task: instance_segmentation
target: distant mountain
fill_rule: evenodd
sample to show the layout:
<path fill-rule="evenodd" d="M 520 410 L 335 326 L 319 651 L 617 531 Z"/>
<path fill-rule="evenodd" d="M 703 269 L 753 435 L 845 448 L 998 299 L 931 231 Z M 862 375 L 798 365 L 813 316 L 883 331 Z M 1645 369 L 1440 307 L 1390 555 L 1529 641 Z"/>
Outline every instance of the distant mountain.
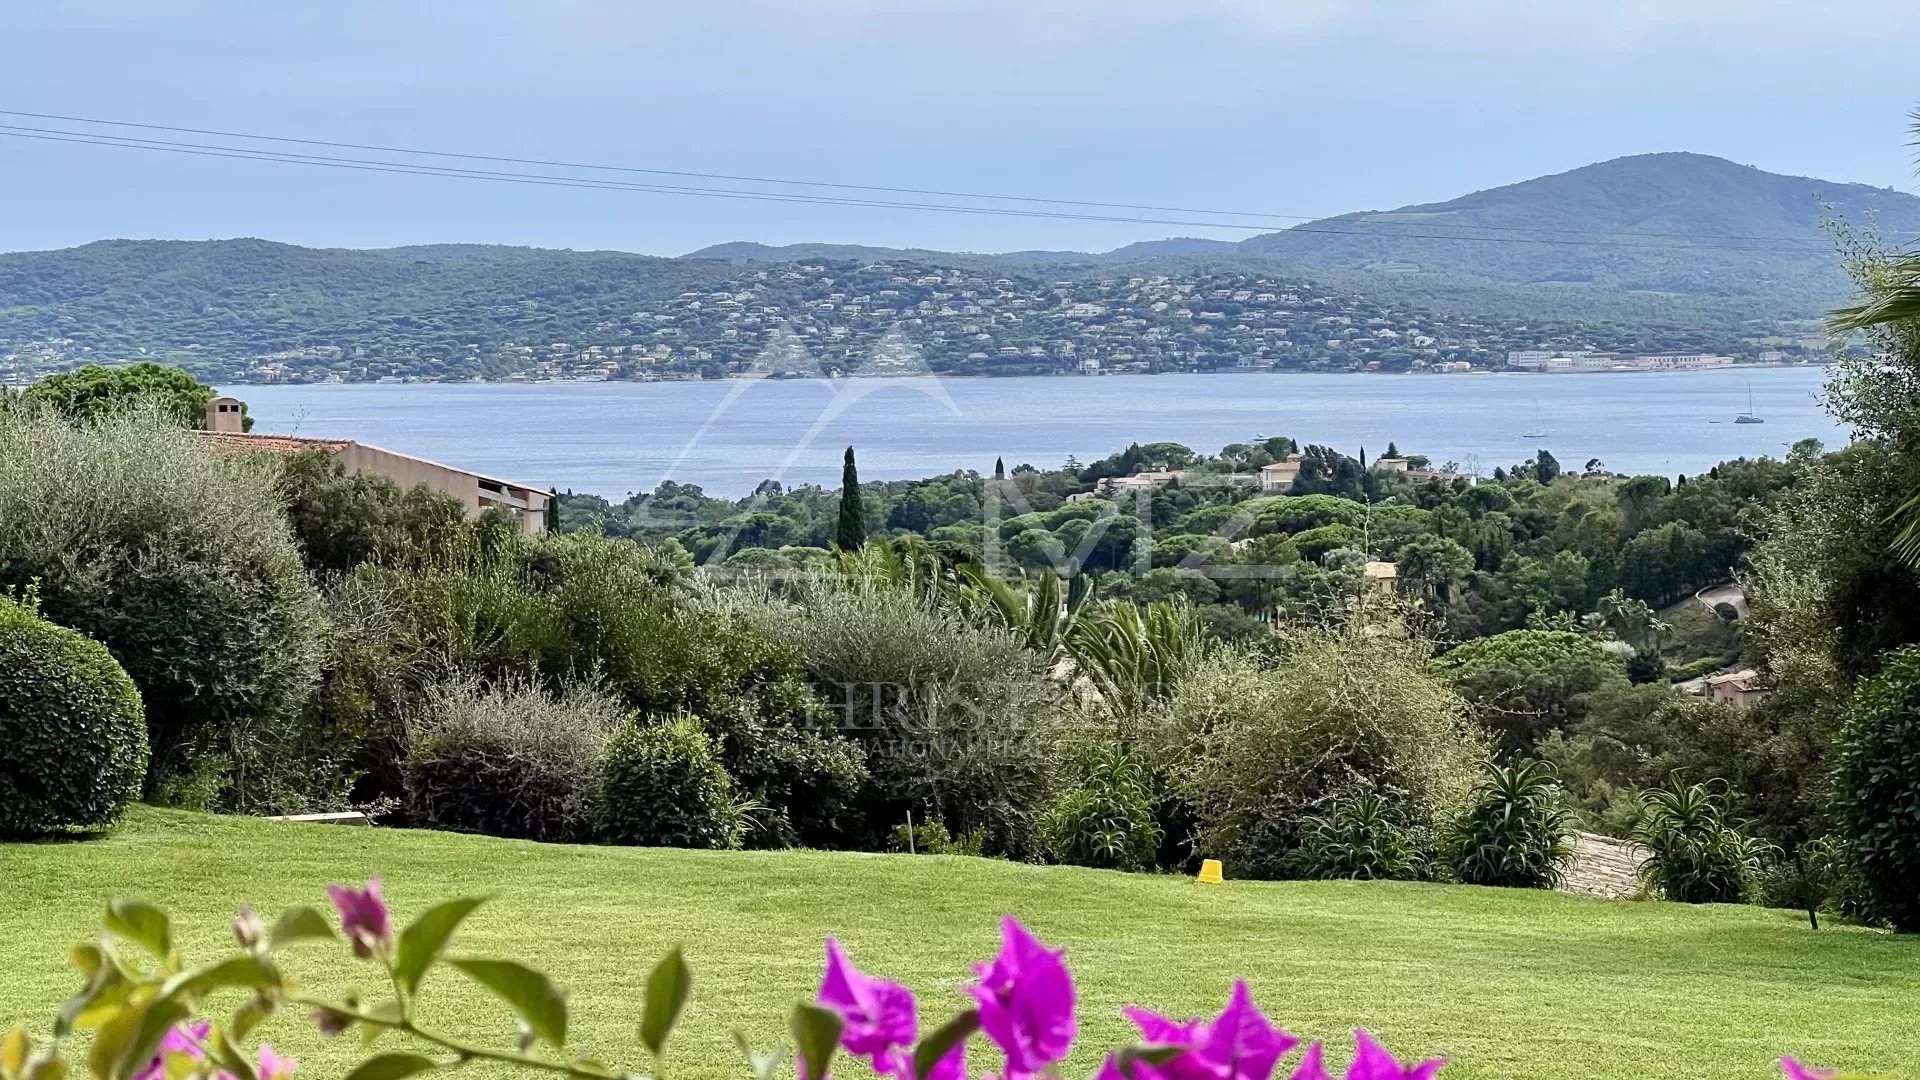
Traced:
<path fill-rule="evenodd" d="M 713 259 L 744 262 L 791 262 L 811 259 L 835 261 L 893 259 L 985 263 L 1094 265 L 1166 257 L 1235 251 L 1235 242 L 1189 237 L 1175 237 L 1162 240 L 1136 242 L 1103 253 L 1057 250 L 1025 250 L 997 253 L 944 252 L 925 249 L 806 243 L 777 246 L 741 241 L 711 245 L 681 257 L 688 259 Z"/>
<path fill-rule="evenodd" d="M 1518 285 L 1586 285 L 1612 289 L 1706 296 L 1763 298 L 1799 314 L 1814 314 L 1847 296 L 1848 284 L 1822 220 L 1833 215 L 1861 226 L 1873 220 L 1895 244 L 1920 236 L 1920 197 L 1889 189 L 1770 173 L 1715 157 L 1689 153 L 1657 153 L 1620 158 L 1436 203 L 1336 216 L 1240 242 L 1237 251 L 1271 257 L 1306 270 L 1365 271 L 1380 274 L 1441 274 Z"/>

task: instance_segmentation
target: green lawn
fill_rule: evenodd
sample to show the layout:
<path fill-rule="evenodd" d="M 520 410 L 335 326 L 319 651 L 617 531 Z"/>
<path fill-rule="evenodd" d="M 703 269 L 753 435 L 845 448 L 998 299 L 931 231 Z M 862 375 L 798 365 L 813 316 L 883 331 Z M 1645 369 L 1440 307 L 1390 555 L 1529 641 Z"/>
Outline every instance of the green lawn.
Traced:
<path fill-rule="evenodd" d="M 1132 1001 L 1180 1015 L 1216 1010 L 1236 975 L 1249 979 L 1258 1002 L 1292 1032 L 1334 1038 L 1364 1024 L 1398 1050 L 1452 1055 L 1448 1078 L 1735 1078 L 1771 1076 L 1777 1054 L 1920 1078 L 1920 941 L 1843 928 L 1810 933 L 1802 916 L 1754 909 L 1595 901 L 1541 893 L 1407 884 L 1233 882 L 1209 888 L 1175 878 L 1025 866 L 979 859 L 812 853 L 723 853 L 563 847 L 399 830 L 296 825 L 142 810 L 110 838 L 0 847 L 0 934 L 11 959 L 0 985 L 0 1023 L 25 1018 L 40 1032 L 73 982 L 62 957 L 69 943 L 90 936 L 106 897 L 137 894 L 168 906 L 191 959 L 223 945 L 234 906 L 323 902 L 323 885 L 382 873 L 398 919 L 454 894 L 494 894 L 461 937 L 468 951 L 526 958 L 573 988 L 575 1047 L 614 1062 L 642 1064 L 632 1030 L 644 972 L 668 945 L 684 942 L 698 981 L 685 1026 L 667 1061 L 670 1079 L 746 1076 L 727 1032 L 737 1025 L 763 1044 L 776 1040 L 789 1005 L 816 985 L 824 934 L 837 933 L 867 970 L 905 981 L 940 1008 L 956 1006 L 968 964 L 995 951 L 997 916 L 1010 910 L 1068 953 L 1081 985 L 1082 1047 L 1111 1045 L 1127 1033 L 1117 1008 Z M 504 1014 L 450 970 L 428 980 L 428 1010 L 472 1034 L 512 1031 Z M 300 1017 L 279 1016 L 266 1035 L 303 1059 L 302 1080 L 339 1076 L 345 1045 L 322 1041 Z M 307 945 L 297 961 L 312 991 L 339 990 L 368 973 L 325 946 Z M 1084 1076 L 1097 1062 L 1083 1049 L 1065 1072 Z"/>

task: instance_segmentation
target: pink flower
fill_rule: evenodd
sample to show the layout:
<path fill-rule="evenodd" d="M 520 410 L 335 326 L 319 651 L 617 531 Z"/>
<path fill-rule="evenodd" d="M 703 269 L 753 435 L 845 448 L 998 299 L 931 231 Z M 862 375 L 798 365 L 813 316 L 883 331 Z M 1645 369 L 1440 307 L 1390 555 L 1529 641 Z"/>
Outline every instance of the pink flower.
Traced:
<path fill-rule="evenodd" d="M 975 965 L 981 981 L 966 989 L 978 1001 L 982 1029 L 1006 1054 L 1005 1080 L 1034 1075 L 1067 1055 L 1076 1033 L 1074 984 L 1059 951 L 1048 949 L 1010 915 L 1003 920 L 1002 949 L 991 964 Z"/>
<path fill-rule="evenodd" d="M 292 1058 L 279 1056 L 268 1043 L 262 1042 L 258 1048 L 258 1080 L 289 1080 L 297 1069 L 297 1062 Z"/>
<path fill-rule="evenodd" d="M 942 1058 L 934 1064 L 922 1080 L 967 1080 L 966 1059 L 966 1040 L 961 1040 Z M 899 1080 L 913 1080 L 911 1073 L 911 1059 L 909 1055 L 905 1060 L 906 1072 L 895 1072 Z"/>
<path fill-rule="evenodd" d="M 153 1059 L 134 1076 L 134 1080 L 163 1080 L 165 1073 L 165 1059 L 168 1053 L 185 1054 L 197 1060 L 203 1059 L 202 1044 L 210 1030 L 210 1024 L 203 1022 L 186 1027 L 177 1026 L 169 1030 L 163 1038 Z"/>
<path fill-rule="evenodd" d="M 826 942 L 827 964 L 818 996 L 819 1004 L 839 1014 L 844 1023 L 840 1043 L 849 1054 L 870 1058 L 876 1070 L 887 1071 L 896 1048 L 911 1047 L 917 1038 L 917 1008 L 914 994 L 902 985 L 866 975 L 853 966 L 836 940 L 830 937 Z"/>
<path fill-rule="evenodd" d="M 1415 1065 L 1403 1065 L 1362 1028 L 1356 1031 L 1356 1055 L 1346 1074 L 1347 1080 L 1431 1080 L 1445 1063 L 1445 1059 L 1431 1059 Z"/>
<path fill-rule="evenodd" d="M 1212 1022 L 1194 1020 L 1182 1025 L 1145 1009 L 1130 1007 L 1124 1010 L 1148 1043 L 1185 1046 L 1190 1049 L 1152 1071 L 1171 1080 L 1269 1080 L 1280 1059 L 1300 1041 L 1275 1027 L 1254 1004 L 1244 981 L 1236 981 L 1228 1004 Z"/>
<path fill-rule="evenodd" d="M 373 876 L 364 890 L 336 885 L 328 885 L 328 893 L 340 916 L 342 930 L 352 943 L 356 955 L 366 958 L 386 949 L 393 942 L 389 911 L 381 896 L 379 876 Z"/>
<path fill-rule="evenodd" d="M 1792 1057 L 1783 1057 L 1780 1063 L 1787 1080 L 1829 1080 L 1838 1075 L 1837 1070 L 1822 1069 L 1805 1066 Z"/>
<path fill-rule="evenodd" d="M 1325 1069 L 1323 1061 L 1323 1044 L 1316 1040 L 1309 1046 L 1292 1075 L 1292 1080 L 1333 1080 Z"/>

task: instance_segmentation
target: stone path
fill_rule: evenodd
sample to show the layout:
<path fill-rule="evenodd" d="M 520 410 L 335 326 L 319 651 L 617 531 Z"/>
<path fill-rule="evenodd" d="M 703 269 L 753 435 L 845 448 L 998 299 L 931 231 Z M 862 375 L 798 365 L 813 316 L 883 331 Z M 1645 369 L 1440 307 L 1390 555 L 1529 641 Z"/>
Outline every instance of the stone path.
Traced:
<path fill-rule="evenodd" d="M 1636 870 L 1645 856 L 1645 849 L 1630 842 L 1578 831 L 1574 836 L 1574 854 L 1567 867 L 1559 891 L 1609 899 L 1625 899 L 1639 896 L 1642 889 Z"/>

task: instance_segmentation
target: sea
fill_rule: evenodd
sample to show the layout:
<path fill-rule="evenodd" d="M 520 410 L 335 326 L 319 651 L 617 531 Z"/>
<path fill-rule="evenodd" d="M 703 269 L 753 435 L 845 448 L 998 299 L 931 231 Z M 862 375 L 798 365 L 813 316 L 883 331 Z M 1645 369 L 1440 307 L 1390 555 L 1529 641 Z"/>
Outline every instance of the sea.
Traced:
<path fill-rule="evenodd" d="M 1604 469 L 1627 474 L 1695 475 L 1726 459 L 1783 454 L 1800 438 L 1843 446 L 1849 435 L 1821 407 L 1824 368 L 1811 366 L 1660 373 L 1391 375 L 1244 373 L 1032 378 L 744 379 L 692 382 L 246 385 L 222 388 L 246 401 L 258 432 L 352 439 L 530 485 L 620 498 L 670 481 L 701 486 L 710 495 L 742 497 L 770 478 L 784 485 L 839 485 L 844 450 L 853 446 L 863 480 L 923 478 L 967 469 L 989 474 L 995 463 L 1055 468 L 1071 457 L 1087 463 L 1139 442 L 1173 441 L 1205 453 L 1275 435 L 1377 457 L 1389 446 L 1483 474 L 1548 450 L 1570 471 L 1597 459 Z M 1765 423 L 1734 423 L 1750 407 Z"/>

